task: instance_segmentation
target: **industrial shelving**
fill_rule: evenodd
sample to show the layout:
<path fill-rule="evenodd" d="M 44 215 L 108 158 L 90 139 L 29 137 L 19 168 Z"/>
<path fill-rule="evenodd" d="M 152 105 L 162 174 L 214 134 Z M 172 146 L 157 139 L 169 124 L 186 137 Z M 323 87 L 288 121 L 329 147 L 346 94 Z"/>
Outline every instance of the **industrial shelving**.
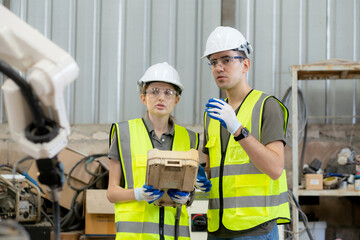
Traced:
<path fill-rule="evenodd" d="M 291 111 L 292 120 L 292 191 L 298 202 L 299 196 L 360 196 L 360 191 L 340 190 L 307 190 L 299 189 L 299 173 L 298 171 L 299 167 L 298 134 L 298 81 L 301 80 L 331 80 L 354 79 L 360 79 L 360 62 L 356 62 L 339 59 L 332 59 L 312 64 L 298 65 L 294 65 L 291 67 L 292 83 L 292 113 Z M 299 226 L 299 217 L 297 209 L 293 208 L 292 212 L 293 230 L 294 232 L 298 232 Z M 299 237 L 296 233 L 295 240 L 299 239 Z"/>

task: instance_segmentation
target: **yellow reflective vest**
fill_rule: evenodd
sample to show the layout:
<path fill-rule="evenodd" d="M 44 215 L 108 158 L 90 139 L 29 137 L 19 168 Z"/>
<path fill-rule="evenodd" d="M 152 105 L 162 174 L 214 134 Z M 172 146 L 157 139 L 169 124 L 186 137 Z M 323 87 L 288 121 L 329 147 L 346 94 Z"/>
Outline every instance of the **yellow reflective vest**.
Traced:
<path fill-rule="evenodd" d="M 115 208 L 116 240 L 122 239 L 127 240 L 156 240 L 163 236 L 165 240 L 174 239 L 175 231 L 175 224 L 176 208 L 170 207 L 159 207 L 144 201 L 133 201 L 122 203 L 115 203 Z M 124 189 L 132 189 L 142 187 L 145 183 L 147 159 L 147 153 L 153 146 L 145 125 L 142 119 L 134 119 L 129 121 L 120 123 L 114 123 L 111 128 L 110 135 L 110 143 L 115 133 L 116 134 L 123 175 L 125 182 Z M 198 134 L 184 128 L 175 124 L 175 129 L 172 150 L 177 151 L 187 151 L 193 148 L 198 149 Z M 181 211 L 179 227 L 179 240 L 190 240 L 189 223 L 189 217 L 185 206 L 183 205 Z M 191 146 L 190 137 L 196 137 L 195 146 Z"/>
<path fill-rule="evenodd" d="M 250 229 L 268 221 L 276 219 L 278 224 L 290 222 L 290 213 L 288 200 L 286 175 L 285 168 L 279 179 L 273 180 L 267 175 L 258 170 L 254 164 L 250 161 L 249 157 L 239 143 L 230 137 L 227 143 L 226 151 L 224 155 L 221 154 L 221 149 L 220 122 L 209 118 L 205 113 L 204 123 L 205 121 L 207 143 L 206 147 L 209 149 L 210 165 L 212 187 L 209 195 L 208 224 L 208 231 L 213 232 L 217 231 L 222 223 L 225 228 L 234 231 L 238 231 Z M 245 99 L 240 108 L 237 117 L 240 123 L 247 128 L 252 135 L 260 141 L 261 137 L 261 125 L 264 101 L 270 96 L 256 90 L 252 90 Z M 285 121 L 283 127 L 285 135 L 287 123 L 288 113 L 286 107 L 279 101 L 285 116 Z"/>

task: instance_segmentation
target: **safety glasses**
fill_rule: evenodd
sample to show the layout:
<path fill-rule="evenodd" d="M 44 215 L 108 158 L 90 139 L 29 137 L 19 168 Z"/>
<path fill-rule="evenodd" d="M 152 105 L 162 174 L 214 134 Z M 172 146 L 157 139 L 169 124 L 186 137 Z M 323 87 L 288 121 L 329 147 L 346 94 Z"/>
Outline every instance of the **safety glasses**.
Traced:
<path fill-rule="evenodd" d="M 227 66 L 231 64 L 235 59 L 245 59 L 244 57 L 238 56 L 222 56 L 224 57 L 220 57 L 218 61 L 218 59 L 210 59 L 208 63 L 208 65 L 212 67 L 213 68 L 215 68 L 218 63 L 220 62 L 222 66 Z"/>
<path fill-rule="evenodd" d="M 165 97 L 167 98 L 171 98 L 173 96 L 177 96 L 177 91 L 172 89 L 164 89 L 154 88 L 150 88 L 146 90 L 145 89 L 144 93 L 150 95 L 148 96 L 153 97 L 155 98 L 160 96 L 161 92 L 163 92 Z"/>

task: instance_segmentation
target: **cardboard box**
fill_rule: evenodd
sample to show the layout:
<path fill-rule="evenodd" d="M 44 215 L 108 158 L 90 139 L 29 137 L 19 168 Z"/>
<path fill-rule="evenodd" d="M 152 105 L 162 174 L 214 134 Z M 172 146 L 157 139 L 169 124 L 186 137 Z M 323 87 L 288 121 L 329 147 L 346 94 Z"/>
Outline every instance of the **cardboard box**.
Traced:
<path fill-rule="evenodd" d="M 58 159 L 64 166 L 64 174 L 66 179 L 62 191 L 60 192 L 60 196 L 59 205 L 67 209 L 71 209 L 71 204 L 75 191 L 68 186 L 67 181 L 67 177 L 72 168 L 76 165 L 76 163 L 83 159 L 85 156 L 79 153 L 69 149 L 65 147 L 58 155 Z M 76 167 L 71 174 L 70 182 L 71 186 L 79 189 L 84 187 L 90 183 L 93 177 L 93 176 L 87 173 L 85 169 L 85 161 L 84 161 Z M 31 177 L 38 182 L 38 171 L 35 160 L 33 161 L 27 173 Z M 97 161 L 92 161 L 87 165 L 87 169 L 91 172 L 96 172 L 100 165 Z M 47 186 L 39 183 L 40 186 L 45 193 L 41 196 L 49 200 L 52 200 L 47 191 Z M 79 194 L 77 201 L 81 202 L 84 194 Z"/>
<path fill-rule="evenodd" d="M 115 236 L 116 234 L 115 220 L 114 211 L 114 204 L 109 202 L 106 196 L 106 190 L 100 189 L 92 189 L 86 191 L 85 206 L 85 235 L 88 236 L 100 237 L 103 236 Z"/>
<path fill-rule="evenodd" d="M 305 175 L 306 189 L 309 190 L 322 190 L 323 188 L 323 175 L 321 174 L 307 174 Z"/>
<path fill-rule="evenodd" d="M 78 240 L 115 240 L 116 237 L 114 236 L 108 236 L 98 237 L 94 237 L 83 235 L 81 235 Z"/>
<path fill-rule="evenodd" d="M 196 180 L 199 163 L 199 154 L 197 150 L 193 149 L 186 151 L 167 151 L 155 149 L 148 150 L 147 161 L 147 165 L 146 182 L 149 186 L 153 186 L 154 188 L 162 190 L 165 192 L 161 198 L 153 203 L 156 205 L 161 206 L 171 206 L 175 207 L 176 205 L 166 193 L 168 189 L 177 189 L 186 192 L 190 192 L 194 190 L 194 184 Z"/>
<path fill-rule="evenodd" d="M 83 231 L 72 231 L 70 232 L 61 232 L 60 235 L 60 239 L 63 240 L 79 240 L 80 237 L 83 233 Z M 54 233 L 52 230 L 51 235 L 51 236 L 50 240 L 54 240 Z"/>

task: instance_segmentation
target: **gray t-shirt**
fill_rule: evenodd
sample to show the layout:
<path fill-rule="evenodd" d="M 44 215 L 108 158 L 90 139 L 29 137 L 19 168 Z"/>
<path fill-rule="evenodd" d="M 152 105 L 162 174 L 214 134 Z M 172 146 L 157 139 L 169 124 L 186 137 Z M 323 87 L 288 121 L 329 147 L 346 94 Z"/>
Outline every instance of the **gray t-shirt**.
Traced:
<path fill-rule="evenodd" d="M 272 97 L 266 99 L 264 104 L 264 108 L 262 120 L 261 137 L 261 143 L 265 145 L 274 141 L 283 141 L 285 146 L 285 135 L 283 130 L 283 126 L 285 118 L 281 107 L 276 99 Z M 224 238 L 228 238 L 244 236 L 254 236 L 266 234 L 270 232 L 273 228 L 276 223 L 276 220 L 273 220 L 262 224 L 250 230 L 240 231 L 232 231 L 227 229 L 221 224 L 218 231 L 213 236 Z M 226 144 L 230 136 L 230 134 L 225 128 L 221 126 L 221 130 L 222 152 L 225 152 Z M 208 148 L 205 147 L 207 143 L 206 139 L 204 137 L 204 143 L 202 151 L 208 155 L 209 153 Z M 241 107 L 240 106 L 236 110 L 236 115 Z"/>
<path fill-rule="evenodd" d="M 151 138 L 152 143 L 154 147 L 160 150 L 171 150 L 172 143 L 174 134 L 174 125 L 173 121 L 170 121 L 171 127 L 169 131 L 163 134 L 162 133 L 161 139 L 158 138 L 155 133 L 153 126 L 151 122 L 146 115 L 143 119 L 146 127 L 148 131 Z M 120 161 L 122 161 L 121 160 L 117 143 L 117 136 L 118 135 L 114 134 L 111 144 L 109 148 L 108 157 L 110 159 L 114 159 Z M 125 186 L 124 178 L 122 177 L 120 180 L 120 186 L 123 187 Z M 120 171 L 122 171 L 122 166 L 120 163 Z"/>
<path fill-rule="evenodd" d="M 286 140 L 283 129 L 284 119 L 285 118 L 281 107 L 276 99 L 271 97 L 266 100 L 264 104 L 264 110 L 262 119 L 261 138 L 261 144 L 265 145 L 274 141 L 278 141 L 279 140 L 284 142 L 284 145 Z M 226 143 L 230 136 L 230 134 L 225 128 L 221 126 L 221 138 L 223 143 Z M 208 141 L 204 138 L 202 152 L 209 155 L 208 148 L 205 147 Z M 225 150 L 225 144 L 223 144 L 222 149 L 223 153 Z M 236 110 L 236 115 L 241 107 L 240 106 Z"/>
<path fill-rule="evenodd" d="M 152 143 L 154 147 L 160 150 L 171 150 L 172 143 L 174 134 L 174 125 L 173 121 L 170 121 L 171 127 L 169 131 L 162 134 L 161 139 L 159 139 L 155 133 L 153 126 L 150 120 L 146 117 L 143 118 L 146 127 L 149 133 L 150 138 Z M 117 142 L 117 138 L 116 134 L 114 134 L 111 145 L 110 146 L 108 154 L 108 158 L 111 158 L 119 161 L 122 159 L 120 159 L 118 147 Z"/>

